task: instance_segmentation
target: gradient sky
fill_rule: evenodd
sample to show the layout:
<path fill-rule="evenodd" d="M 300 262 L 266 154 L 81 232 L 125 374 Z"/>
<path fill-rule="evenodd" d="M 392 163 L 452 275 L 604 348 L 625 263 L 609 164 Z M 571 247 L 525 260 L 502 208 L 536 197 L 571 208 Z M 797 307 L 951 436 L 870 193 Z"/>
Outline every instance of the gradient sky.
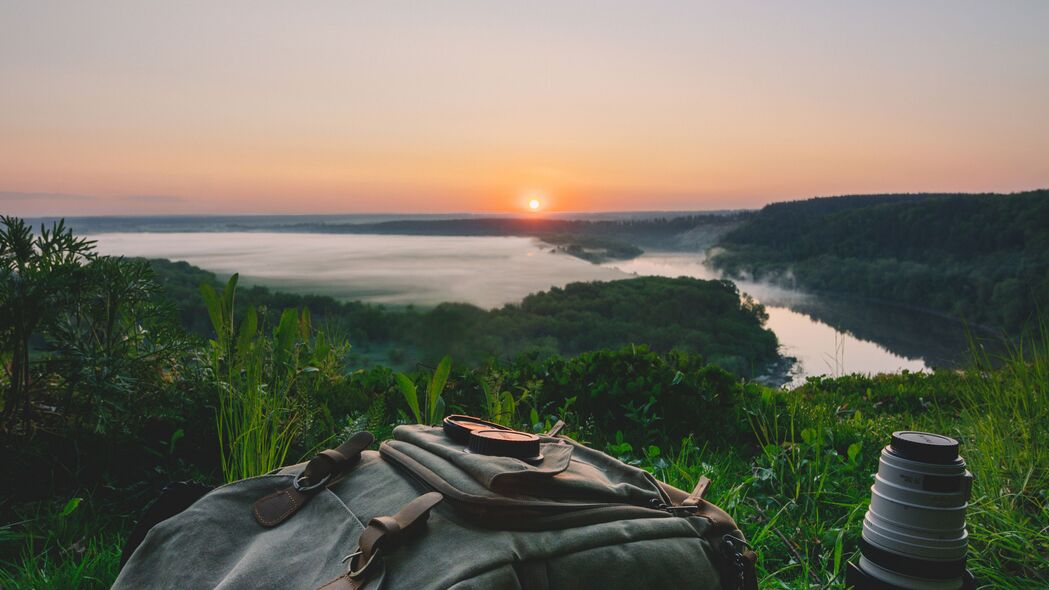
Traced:
<path fill-rule="evenodd" d="M 304 2 L 141 2 L 9 0 L 0 4 L 0 214 L 59 214 L 518 211 L 537 194 L 547 210 L 739 209 L 792 198 L 845 193 L 941 191 L 1012 191 L 1049 186 L 1049 2 L 650 2 L 418 2 L 337 0 Z"/>

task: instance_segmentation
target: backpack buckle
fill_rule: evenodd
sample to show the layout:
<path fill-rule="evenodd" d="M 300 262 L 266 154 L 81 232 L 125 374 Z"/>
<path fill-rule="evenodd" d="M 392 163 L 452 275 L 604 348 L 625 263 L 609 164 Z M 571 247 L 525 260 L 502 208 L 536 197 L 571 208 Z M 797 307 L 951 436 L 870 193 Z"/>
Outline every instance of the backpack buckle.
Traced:
<path fill-rule="evenodd" d="M 316 483 L 307 485 L 303 485 L 303 481 L 307 479 L 305 472 L 302 473 L 293 480 L 293 488 L 300 493 L 308 493 L 323 486 L 329 482 L 332 477 L 332 473 L 327 474 Z"/>
<path fill-rule="evenodd" d="M 355 559 L 363 554 L 362 550 L 358 548 L 353 552 L 349 554 L 342 559 L 342 563 L 347 563 L 347 571 L 350 578 L 357 579 L 364 575 L 371 566 L 376 558 L 381 552 L 381 548 L 377 548 L 373 551 L 365 564 L 354 570 L 354 563 Z"/>

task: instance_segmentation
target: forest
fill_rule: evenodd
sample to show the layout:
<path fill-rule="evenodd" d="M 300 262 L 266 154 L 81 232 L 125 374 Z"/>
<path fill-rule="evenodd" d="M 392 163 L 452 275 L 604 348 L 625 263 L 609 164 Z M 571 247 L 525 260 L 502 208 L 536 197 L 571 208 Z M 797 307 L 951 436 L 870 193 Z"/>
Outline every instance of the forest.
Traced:
<path fill-rule="evenodd" d="M 1017 332 L 1049 305 L 1049 189 L 1005 195 L 993 194 L 971 195 L 937 194 L 833 197 L 770 204 L 722 237 L 710 258 L 713 265 L 731 276 L 768 280 L 817 292 L 863 297 L 932 310 L 974 324 Z"/>
<path fill-rule="evenodd" d="M 642 277 L 610 282 L 576 283 L 527 296 L 523 301 L 489 311 L 464 303 L 444 303 L 432 308 L 394 308 L 353 301 L 344 303 L 329 297 L 275 292 L 259 285 L 241 289 L 237 301 L 239 310 L 253 305 L 271 316 L 285 308 L 310 308 L 315 322 L 332 333 L 344 335 L 355 344 L 350 357 L 361 363 L 376 362 L 402 367 L 435 363 L 446 354 L 451 354 L 458 362 L 473 366 L 492 358 L 509 359 L 523 354 L 538 358 L 556 355 L 570 356 L 593 350 L 643 342 L 659 353 L 679 350 L 695 354 L 736 373 L 752 377 L 763 373 L 779 361 L 776 336 L 763 326 L 766 316 L 762 305 L 741 294 L 732 282 L 684 278 Z M 203 302 L 198 295 L 200 284 L 221 285 L 216 275 L 180 261 L 152 260 L 148 263 L 186 329 L 203 336 L 211 329 Z"/>

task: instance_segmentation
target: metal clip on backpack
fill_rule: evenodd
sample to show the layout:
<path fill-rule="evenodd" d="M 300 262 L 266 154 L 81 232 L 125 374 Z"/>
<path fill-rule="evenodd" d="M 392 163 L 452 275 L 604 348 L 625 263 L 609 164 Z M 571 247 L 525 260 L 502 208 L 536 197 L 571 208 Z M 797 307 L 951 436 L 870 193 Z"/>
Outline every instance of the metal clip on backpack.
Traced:
<path fill-rule="evenodd" d="M 538 437 L 466 417 L 448 417 L 444 429 L 417 425 L 398 427 L 377 452 L 365 450 L 374 438 L 362 432 L 335 449 L 324 451 L 306 463 L 216 488 L 181 512 L 151 527 L 115 581 L 114 589 L 165 588 L 261 588 L 346 590 L 509 589 L 599 588 L 603 590 L 650 588 L 756 589 L 755 558 L 734 522 L 724 511 L 701 498 L 709 481 L 704 477 L 691 495 L 656 480 L 648 473 L 554 433 Z"/>

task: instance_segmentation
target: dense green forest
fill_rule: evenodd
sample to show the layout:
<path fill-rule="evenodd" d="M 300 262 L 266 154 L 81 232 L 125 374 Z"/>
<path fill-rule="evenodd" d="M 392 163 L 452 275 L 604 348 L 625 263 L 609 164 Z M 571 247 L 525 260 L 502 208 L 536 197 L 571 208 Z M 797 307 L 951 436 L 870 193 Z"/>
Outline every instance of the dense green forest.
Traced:
<path fill-rule="evenodd" d="M 711 263 L 731 276 L 749 276 L 813 290 L 863 296 L 935 310 L 974 323 L 1019 330 L 1049 304 L 1049 189 L 1008 195 L 946 195 L 942 194 L 832 197 L 768 205 L 740 226 L 723 235 Z"/>
<path fill-rule="evenodd" d="M 778 359 L 776 335 L 762 326 L 766 318 L 763 306 L 740 294 L 732 282 L 683 278 L 643 277 L 611 282 L 576 283 L 527 296 L 523 301 L 488 311 L 463 303 L 445 303 L 429 309 L 395 309 L 358 302 L 341 302 L 325 296 L 292 295 L 258 286 L 241 289 L 237 302 L 240 307 L 254 306 L 274 312 L 291 307 L 311 309 L 315 322 L 331 332 L 346 336 L 354 345 L 353 355 L 360 362 L 376 361 L 401 366 L 434 363 L 447 353 L 461 363 L 475 365 L 493 357 L 510 358 L 525 354 L 540 358 L 643 343 L 660 352 L 679 350 L 694 353 L 739 375 L 757 375 L 766 372 Z M 215 275 L 186 263 L 152 259 L 152 268 L 187 329 L 203 336 L 211 330 L 202 301 L 197 295 L 200 284 L 220 285 Z"/>
<path fill-rule="evenodd" d="M 969 515 L 970 549 L 968 565 L 986 588 L 1029 588 L 1049 585 L 1049 495 L 1049 327 L 998 359 L 977 353 L 965 371 L 811 379 L 793 391 L 764 387 L 711 363 L 714 357 L 681 350 L 655 351 L 642 341 L 661 338 L 698 301 L 718 301 L 745 326 L 759 326 L 760 308 L 726 300 L 735 288 L 721 282 L 623 281 L 610 290 L 604 284 L 580 284 L 532 296 L 519 305 L 488 312 L 472 309 L 490 334 L 529 333 L 545 322 L 559 348 L 601 347 L 571 355 L 543 354 L 492 357 L 471 366 L 451 356 L 403 372 L 381 365 L 359 366 L 350 355 L 354 339 L 395 327 L 413 332 L 455 328 L 438 310 L 402 311 L 243 288 L 186 265 L 94 256 L 91 244 L 58 225 L 37 233 L 17 219 L 0 222 L 0 445 L 0 470 L 12 476 L 0 479 L 0 588 L 107 588 L 118 573 L 121 549 L 140 513 L 169 481 L 191 480 L 215 485 L 303 459 L 364 428 L 384 439 L 397 424 L 441 418 L 414 412 L 411 398 L 424 389 L 447 411 L 473 414 L 528 431 L 541 431 L 563 418 L 565 433 L 685 489 L 703 475 L 715 482 L 706 497 L 731 513 L 759 554 L 758 570 L 761 588 L 841 588 L 844 563 L 857 558 L 860 530 L 879 450 L 894 429 L 932 430 L 958 437 L 975 480 Z M 628 346 L 604 347 L 641 324 L 660 320 L 662 329 L 643 331 Z M 713 333 L 688 322 L 673 341 Z M 605 317 L 626 322 L 601 331 Z M 336 319 L 353 318 L 357 335 Z"/>

